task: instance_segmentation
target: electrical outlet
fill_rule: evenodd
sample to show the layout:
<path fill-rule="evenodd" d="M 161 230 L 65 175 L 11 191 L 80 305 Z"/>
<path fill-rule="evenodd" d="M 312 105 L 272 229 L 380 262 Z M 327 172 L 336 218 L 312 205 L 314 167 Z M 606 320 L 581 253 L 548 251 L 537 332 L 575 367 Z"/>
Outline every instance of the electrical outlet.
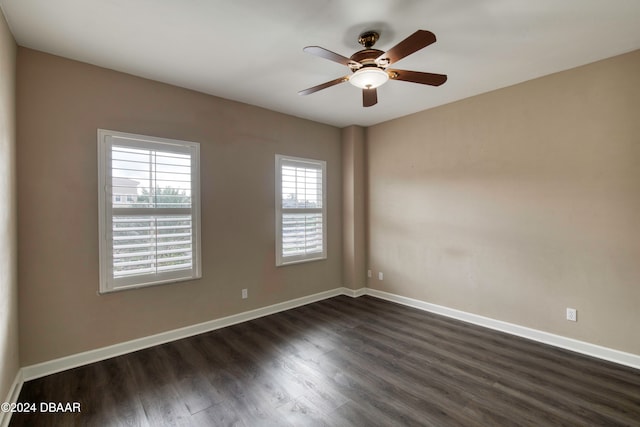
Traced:
<path fill-rule="evenodd" d="M 247 299 L 248 297 L 248 290 L 246 289 L 242 289 L 242 299 Z"/>
<path fill-rule="evenodd" d="M 367 275 L 370 279 L 372 276 L 372 270 L 368 270 L 367 273 Z"/>
<path fill-rule="evenodd" d="M 567 308 L 566 311 L 566 319 L 570 321 L 577 322 L 577 310 L 573 308 Z"/>
<path fill-rule="evenodd" d="M 379 272 L 378 274 L 378 278 L 381 282 L 383 279 L 383 272 Z"/>

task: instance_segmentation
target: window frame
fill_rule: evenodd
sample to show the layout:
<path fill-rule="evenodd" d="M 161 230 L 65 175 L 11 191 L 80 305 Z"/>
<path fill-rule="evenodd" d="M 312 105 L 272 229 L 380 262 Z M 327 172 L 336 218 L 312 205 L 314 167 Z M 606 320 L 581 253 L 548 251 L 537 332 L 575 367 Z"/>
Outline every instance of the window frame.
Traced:
<path fill-rule="evenodd" d="M 99 232 L 99 294 L 198 279 L 202 277 L 201 261 L 200 186 L 200 143 L 101 129 L 97 130 L 98 153 L 98 210 Z M 114 195 L 111 190 L 112 180 L 112 145 L 190 154 L 191 166 L 191 208 L 156 207 L 152 208 L 114 208 Z M 113 218 L 118 212 L 125 215 L 155 217 L 171 214 L 191 215 L 191 236 L 192 268 L 159 273 L 135 275 L 116 278 L 113 273 Z"/>
<path fill-rule="evenodd" d="M 275 154 L 275 161 L 276 170 L 275 179 L 276 247 L 276 267 L 322 260 L 327 260 L 327 184 L 326 161 L 279 154 Z M 282 203 L 282 168 L 284 163 L 294 164 L 304 167 L 304 165 L 312 165 L 313 169 L 317 169 L 321 170 L 322 176 L 322 208 L 283 208 Z M 283 214 L 290 213 L 322 213 L 322 251 L 290 256 L 284 256 L 282 252 L 283 248 Z"/>

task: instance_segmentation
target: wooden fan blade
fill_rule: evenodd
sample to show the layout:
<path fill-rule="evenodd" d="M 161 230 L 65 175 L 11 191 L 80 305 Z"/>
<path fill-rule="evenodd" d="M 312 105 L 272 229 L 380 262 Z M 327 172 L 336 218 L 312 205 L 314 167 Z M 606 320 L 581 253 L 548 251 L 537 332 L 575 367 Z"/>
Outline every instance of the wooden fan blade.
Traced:
<path fill-rule="evenodd" d="M 391 79 L 404 81 L 435 86 L 440 86 L 448 80 L 446 75 L 404 70 L 392 69 L 387 69 L 388 75 L 389 73 Z"/>
<path fill-rule="evenodd" d="M 363 107 L 369 107 L 375 105 L 377 102 L 377 90 L 376 88 L 373 88 L 369 89 L 363 89 Z"/>
<path fill-rule="evenodd" d="M 388 65 L 394 63 L 407 56 L 435 42 L 436 38 L 434 34 L 429 31 L 423 30 L 419 30 L 414 33 L 380 56 L 376 60 L 376 62 L 383 61 Z"/>
<path fill-rule="evenodd" d="M 302 50 L 313 55 L 321 57 L 338 63 L 347 66 L 361 65 L 359 63 L 341 55 L 333 52 L 321 47 L 317 46 L 307 46 Z"/>
<path fill-rule="evenodd" d="M 344 76 L 322 84 L 303 90 L 299 91 L 298 94 L 301 95 L 307 95 L 332 86 L 348 81 L 348 76 Z"/>

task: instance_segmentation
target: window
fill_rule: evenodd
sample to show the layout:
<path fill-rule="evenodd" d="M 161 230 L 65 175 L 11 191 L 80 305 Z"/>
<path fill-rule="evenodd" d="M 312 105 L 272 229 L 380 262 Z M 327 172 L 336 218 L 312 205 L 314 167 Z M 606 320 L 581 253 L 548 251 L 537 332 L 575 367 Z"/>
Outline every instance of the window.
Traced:
<path fill-rule="evenodd" d="M 323 161 L 276 155 L 276 265 L 283 265 L 326 258 L 326 162 Z"/>
<path fill-rule="evenodd" d="M 195 143 L 144 136 L 98 129 L 100 263 L 100 293 L 192 279 L 201 277 L 200 254 L 199 144 Z"/>

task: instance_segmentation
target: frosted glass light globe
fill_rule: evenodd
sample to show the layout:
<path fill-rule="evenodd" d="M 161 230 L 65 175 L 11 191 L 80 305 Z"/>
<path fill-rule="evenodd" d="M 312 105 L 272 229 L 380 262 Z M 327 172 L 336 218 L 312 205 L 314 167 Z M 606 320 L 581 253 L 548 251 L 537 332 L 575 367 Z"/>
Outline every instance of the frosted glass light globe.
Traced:
<path fill-rule="evenodd" d="M 380 86 L 386 82 L 389 78 L 388 74 L 383 70 L 379 68 L 372 68 L 362 68 L 358 70 L 349 78 L 349 82 L 353 85 L 360 88 L 365 89 L 371 89 L 376 88 Z"/>

